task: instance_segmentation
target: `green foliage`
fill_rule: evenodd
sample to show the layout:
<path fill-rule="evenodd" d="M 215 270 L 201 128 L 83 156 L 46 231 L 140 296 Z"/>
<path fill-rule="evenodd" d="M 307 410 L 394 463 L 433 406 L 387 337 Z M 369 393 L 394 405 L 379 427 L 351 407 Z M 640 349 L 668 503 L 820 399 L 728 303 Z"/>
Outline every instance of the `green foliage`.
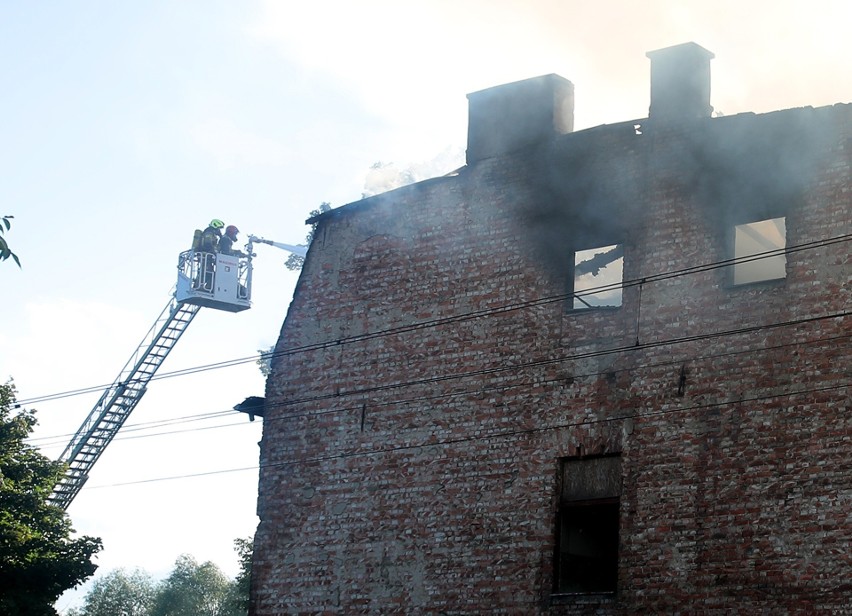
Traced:
<path fill-rule="evenodd" d="M 129 572 L 123 569 L 117 569 L 103 577 L 96 580 L 86 596 L 84 610 L 79 613 L 83 616 L 148 616 L 156 598 L 156 584 L 148 573 L 138 569 Z"/>
<path fill-rule="evenodd" d="M 300 270 L 304 263 L 304 257 L 302 256 L 291 253 L 285 263 L 285 267 L 290 270 Z M 327 202 L 323 202 L 317 209 L 312 210 L 309 214 L 309 218 L 312 218 L 328 211 L 331 209 L 331 204 Z M 306 243 L 309 247 L 314 237 L 317 226 L 317 223 L 313 222 L 310 230 L 306 237 Z"/>
<path fill-rule="evenodd" d="M 183 555 L 178 558 L 170 575 L 161 585 L 152 611 L 150 616 L 230 616 L 226 604 L 230 582 L 217 566 L 210 561 L 200 564 L 190 555 Z"/>
<path fill-rule="evenodd" d="M 240 571 L 235 580 L 229 580 L 216 565 L 210 562 L 199 564 L 192 556 L 183 555 L 178 558 L 168 578 L 159 583 L 153 581 L 149 574 L 139 569 L 130 572 L 118 569 L 95 581 L 86 596 L 83 608 L 70 610 L 66 616 L 244 616 L 248 613 L 251 564 L 253 542 L 251 538 L 235 540 L 235 547 L 240 563 Z M 0 611 L 0 616 L 6 616 L 5 612 Z"/>
<path fill-rule="evenodd" d="M 0 217 L 0 262 L 12 257 L 19 267 L 21 267 L 20 261 L 17 255 L 10 250 L 7 241 L 3 236 L 5 232 L 9 230 L 11 226 L 10 220 L 13 216 L 8 215 Z"/>
<path fill-rule="evenodd" d="M 76 586 L 93 574 L 97 567 L 90 560 L 102 547 L 99 539 L 86 536 L 73 540 L 69 537 L 73 532 L 68 516 L 62 509 L 46 501 L 63 471 L 63 465 L 48 459 L 25 442 L 36 424 L 34 411 L 17 409 L 14 385 L 0 385 L 0 615 L 55 615 L 52 605 L 64 591 Z"/>
<path fill-rule="evenodd" d="M 234 615 L 241 614 L 247 614 L 249 609 L 251 572 L 253 552 L 253 538 L 249 537 L 244 539 L 237 539 L 234 541 L 240 564 L 240 570 L 232 586 L 232 592 L 228 602 L 232 610 Z"/>
<path fill-rule="evenodd" d="M 271 372 L 271 364 L 275 349 L 275 345 L 273 345 L 266 350 L 258 349 L 259 357 L 256 361 L 260 370 L 264 377 L 268 377 Z"/>

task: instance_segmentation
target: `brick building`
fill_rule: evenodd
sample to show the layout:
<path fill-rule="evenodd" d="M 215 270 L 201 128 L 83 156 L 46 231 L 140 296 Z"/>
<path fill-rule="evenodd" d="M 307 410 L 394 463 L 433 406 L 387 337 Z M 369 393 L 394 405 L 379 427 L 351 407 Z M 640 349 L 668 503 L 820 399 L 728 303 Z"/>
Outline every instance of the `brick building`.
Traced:
<path fill-rule="evenodd" d="M 470 93 L 467 165 L 450 175 L 407 186 L 323 213 L 281 333 L 267 391 L 252 591 L 253 614 L 317 613 L 428 614 L 852 613 L 852 414 L 849 403 L 852 204 L 852 104 L 712 118 L 709 51 L 691 43 L 651 52 L 651 104 L 648 118 L 572 132 L 573 85 L 555 74 Z"/>

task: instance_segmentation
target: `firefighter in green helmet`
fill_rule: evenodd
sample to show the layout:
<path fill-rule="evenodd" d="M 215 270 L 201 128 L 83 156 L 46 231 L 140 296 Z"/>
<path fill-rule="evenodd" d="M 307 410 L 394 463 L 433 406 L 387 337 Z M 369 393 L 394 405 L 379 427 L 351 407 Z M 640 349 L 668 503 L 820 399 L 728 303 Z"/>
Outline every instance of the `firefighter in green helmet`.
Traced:
<path fill-rule="evenodd" d="M 222 230 L 225 226 L 224 222 L 219 219 L 213 219 L 208 226 L 202 233 L 200 251 L 205 252 L 217 252 L 219 241 L 222 236 Z"/>
<path fill-rule="evenodd" d="M 213 292 L 213 284 L 215 272 L 215 253 L 219 246 L 219 242 L 222 235 L 222 229 L 225 225 L 223 221 L 214 218 L 210 222 L 208 226 L 201 234 L 199 244 L 196 255 L 199 273 L 196 280 L 196 288 L 209 292 Z"/>

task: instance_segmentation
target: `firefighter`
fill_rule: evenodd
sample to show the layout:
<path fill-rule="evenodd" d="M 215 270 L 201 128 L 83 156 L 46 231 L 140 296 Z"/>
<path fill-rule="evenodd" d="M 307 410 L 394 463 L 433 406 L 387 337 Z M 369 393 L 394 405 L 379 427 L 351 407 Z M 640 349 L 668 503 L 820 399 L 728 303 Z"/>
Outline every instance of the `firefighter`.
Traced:
<path fill-rule="evenodd" d="M 237 240 L 237 236 L 239 232 L 238 228 L 233 225 L 229 225 L 225 230 L 224 236 L 218 241 L 218 252 L 228 255 L 243 257 L 247 256 L 246 254 L 238 250 L 233 250 L 233 245 Z"/>
<path fill-rule="evenodd" d="M 197 287 L 205 291 L 212 292 L 215 272 L 215 258 L 213 254 L 218 249 L 223 227 L 225 226 L 224 222 L 219 219 L 213 219 L 205 230 L 202 232 L 201 237 L 199 252 L 208 254 L 199 254 L 199 275 L 196 282 Z"/>
<path fill-rule="evenodd" d="M 205 252 L 216 252 L 222 235 L 222 229 L 225 225 L 224 222 L 218 219 L 213 219 L 208 226 L 202 233 L 200 251 Z"/>

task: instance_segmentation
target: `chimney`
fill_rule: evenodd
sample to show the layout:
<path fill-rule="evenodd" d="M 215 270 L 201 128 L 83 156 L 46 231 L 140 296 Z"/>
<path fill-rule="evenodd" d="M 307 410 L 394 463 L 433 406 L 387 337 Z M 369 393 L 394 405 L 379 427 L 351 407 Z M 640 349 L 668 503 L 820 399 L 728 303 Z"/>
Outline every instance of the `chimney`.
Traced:
<path fill-rule="evenodd" d="M 671 119 L 678 120 L 704 118 L 710 117 L 713 109 L 710 103 L 710 61 L 715 54 L 692 42 L 690 42 L 649 52 L 645 54 L 651 61 L 651 99 L 649 113 L 650 119 Z"/>
<path fill-rule="evenodd" d="M 573 116 L 574 100 L 572 83 L 556 74 L 551 74 L 493 87 L 468 94 L 469 112 L 468 142 L 466 159 L 468 164 L 529 146 L 558 134 L 570 133 L 573 129 Z"/>

